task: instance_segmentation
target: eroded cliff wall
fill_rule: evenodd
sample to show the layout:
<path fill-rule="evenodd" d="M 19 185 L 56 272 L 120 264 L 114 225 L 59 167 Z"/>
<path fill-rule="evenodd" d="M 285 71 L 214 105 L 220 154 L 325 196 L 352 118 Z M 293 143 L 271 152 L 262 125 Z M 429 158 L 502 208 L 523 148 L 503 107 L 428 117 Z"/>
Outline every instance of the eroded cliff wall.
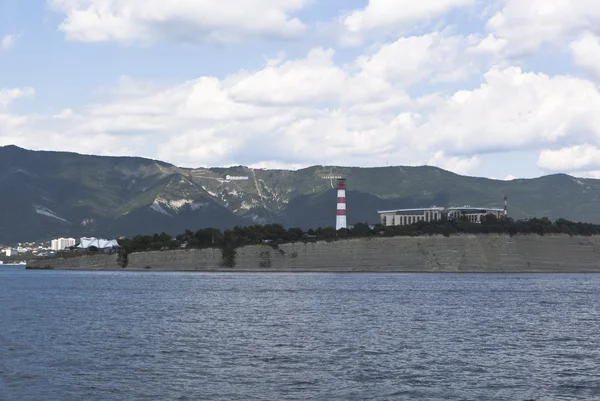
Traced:
<path fill-rule="evenodd" d="M 284 244 L 277 249 L 267 245 L 259 245 L 237 248 L 235 268 L 221 267 L 221 249 L 186 250 L 134 253 L 130 255 L 126 269 L 118 265 L 116 255 L 101 255 L 64 259 L 48 259 L 28 262 L 28 268 L 45 268 L 83 270 L 217 271 L 284 271 L 375 272 L 600 272 L 600 237 L 571 237 L 567 235 L 520 235 L 512 237 L 505 235 L 461 235 L 448 237 L 438 236 L 348 239 L 330 242 Z"/>

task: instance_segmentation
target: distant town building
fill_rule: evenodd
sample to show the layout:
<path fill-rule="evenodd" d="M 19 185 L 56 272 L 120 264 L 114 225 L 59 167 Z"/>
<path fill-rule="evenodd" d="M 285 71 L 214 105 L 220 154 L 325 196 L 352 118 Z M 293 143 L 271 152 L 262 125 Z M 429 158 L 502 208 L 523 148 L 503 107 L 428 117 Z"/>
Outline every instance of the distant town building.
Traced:
<path fill-rule="evenodd" d="M 485 216 L 492 215 L 499 219 L 504 215 L 506 209 L 504 209 L 473 207 L 469 205 L 467 205 L 460 207 L 454 207 L 448 208 L 448 219 L 453 220 L 466 219 L 470 222 L 475 223 L 480 223 Z"/>
<path fill-rule="evenodd" d="M 51 250 L 56 251 L 60 251 L 70 247 L 72 247 L 76 245 L 76 240 L 73 238 L 59 238 L 51 241 Z"/>
<path fill-rule="evenodd" d="M 421 221 L 429 222 L 434 221 L 441 220 L 444 211 L 444 207 L 432 207 L 428 208 L 404 209 L 399 209 L 383 211 L 378 211 L 380 218 L 380 223 L 385 226 L 400 226 L 409 225 Z"/>
<path fill-rule="evenodd" d="M 80 239 L 80 243 L 77 246 L 78 249 L 83 249 L 87 250 L 94 249 L 105 252 L 110 251 L 116 251 L 121 247 L 116 240 L 98 239 L 94 237 L 84 237 Z"/>
<path fill-rule="evenodd" d="M 9 248 L 7 249 L 6 249 L 5 253 L 7 257 L 16 256 L 19 254 L 18 250 Z"/>

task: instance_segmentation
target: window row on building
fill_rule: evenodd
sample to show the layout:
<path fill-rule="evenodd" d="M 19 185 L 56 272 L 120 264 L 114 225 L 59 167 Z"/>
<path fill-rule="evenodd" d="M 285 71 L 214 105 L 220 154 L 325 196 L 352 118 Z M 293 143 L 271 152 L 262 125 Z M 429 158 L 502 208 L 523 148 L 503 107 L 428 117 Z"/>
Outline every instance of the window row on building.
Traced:
<path fill-rule="evenodd" d="M 441 220 L 445 218 L 452 220 L 466 219 L 471 222 L 476 223 L 481 223 L 484 217 L 489 215 L 493 215 L 497 218 L 501 218 L 504 214 L 504 209 L 486 208 L 480 208 L 467 206 L 461 207 L 453 207 L 446 209 L 441 207 L 437 207 L 410 209 L 401 209 L 382 211 L 378 211 L 380 218 L 380 223 L 385 226 L 400 226 L 413 224 L 417 222 L 424 221 L 428 222 Z"/>
<path fill-rule="evenodd" d="M 389 211 L 379 211 L 380 219 L 380 223 L 385 226 L 409 225 L 420 221 L 424 221 L 428 222 L 442 219 L 443 208 L 434 208 L 414 209 L 401 209 Z"/>

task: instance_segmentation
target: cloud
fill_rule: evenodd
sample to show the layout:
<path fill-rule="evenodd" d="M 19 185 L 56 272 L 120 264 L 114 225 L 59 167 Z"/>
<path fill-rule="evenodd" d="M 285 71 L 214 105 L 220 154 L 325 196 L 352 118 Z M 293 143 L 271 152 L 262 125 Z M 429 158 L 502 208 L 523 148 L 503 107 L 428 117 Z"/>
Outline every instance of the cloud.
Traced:
<path fill-rule="evenodd" d="M 422 126 L 418 127 L 418 132 L 424 137 L 422 146 L 429 148 L 439 148 L 446 149 L 455 154 L 471 154 L 529 149 L 535 149 L 542 144 L 571 143 L 588 139 L 597 141 L 600 136 L 600 94 L 597 87 L 591 82 L 583 79 L 567 76 L 550 76 L 538 73 L 524 72 L 518 67 L 499 68 L 494 66 L 484 76 L 484 82 L 476 89 L 458 91 L 448 98 L 443 105 L 438 106 Z"/>
<path fill-rule="evenodd" d="M 506 51 L 511 54 L 534 54 L 544 44 L 560 47 L 571 40 L 585 30 L 597 30 L 600 23 L 600 2 L 593 0 L 505 0 L 503 6 L 487 23 L 487 28 L 496 38 L 505 40 L 508 44 Z"/>
<path fill-rule="evenodd" d="M 478 156 L 462 157 L 449 157 L 445 155 L 443 151 L 437 151 L 434 155 L 427 163 L 447 170 L 452 171 L 458 174 L 467 174 L 480 165 L 480 159 Z"/>
<path fill-rule="evenodd" d="M 252 73 L 239 74 L 229 78 L 231 85 L 229 93 L 235 101 L 261 104 L 286 105 L 331 101 L 338 99 L 349 77 L 345 71 L 334 63 L 332 59 L 334 51 L 330 49 L 315 48 L 309 52 L 306 58 L 284 62 L 273 60 L 269 61 L 263 69 Z"/>
<path fill-rule="evenodd" d="M 267 169 L 290 170 L 298 170 L 303 168 L 306 166 L 303 164 L 294 164 L 278 162 L 277 161 L 266 160 L 247 166 L 254 169 Z"/>
<path fill-rule="evenodd" d="M 468 48 L 474 44 L 477 40 L 459 35 L 448 36 L 440 32 L 433 32 L 422 36 L 402 37 L 395 41 L 380 46 L 375 53 L 361 56 L 356 61 L 357 66 L 363 70 L 363 74 L 371 78 L 383 79 L 392 82 L 398 83 L 406 87 L 425 80 L 429 83 L 452 82 L 464 80 L 478 71 L 481 64 L 476 55 L 467 54 Z"/>
<path fill-rule="evenodd" d="M 354 111 L 362 110 L 366 112 L 396 107 L 407 103 L 406 89 L 422 82 L 456 82 L 465 80 L 477 73 L 484 63 L 478 55 L 469 54 L 468 49 L 474 41 L 459 35 L 447 36 L 439 31 L 422 36 L 402 37 L 395 41 L 374 48 L 345 65 L 337 65 L 333 58 L 335 53 L 333 49 L 316 48 L 310 51 L 306 58 L 286 61 L 270 60 L 265 67 L 257 71 L 248 71 L 228 77 L 224 84 L 229 86 L 228 93 L 234 101 L 263 105 L 340 104 L 352 106 Z"/>
<path fill-rule="evenodd" d="M 490 178 L 488 179 L 503 181 L 512 181 L 519 178 L 511 174 L 509 174 L 501 178 L 494 176 L 487 177 Z"/>
<path fill-rule="evenodd" d="M 576 64 L 592 72 L 596 77 L 600 78 L 600 38 L 589 32 L 587 32 L 570 44 L 570 49 Z"/>
<path fill-rule="evenodd" d="M 416 155 L 410 147 L 398 145 L 412 141 L 403 133 L 418 121 L 418 116 L 383 107 L 375 101 L 373 110 L 354 109 L 352 105 L 342 105 L 345 94 L 341 93 L 333 108 L 319 107 L 313 104 L 285 104 L 257 102 L 250 99 L 236 100 L 231 91 L 239 81 L 209 77 L 200 77 L 171 87 L 163 88 L 137 86 L 137 91 L 125 91 L 125 95 L 77 109 L 67 109 L 50 116 L 26 117 L 19 126 L 0 125 L 0 144 L 12 143 L 33 149 L 70 150 L 88 153 L 150 156 L 185 166 L 202 166 L 236 164 L 258 165 L 271 164 L 303 166 L 323 163 L 373 165 L 385 159 L 398 160 L 410 158 L 426 161 L 429 155 Z M 132 81 L 120 81 L 128 88 L 132 87 Z M 298 60 L 299 66 L 308 61 Z M 115 93 L 121 93 L 120 88 L 115 88 Z M 22 117 L 13 115 L 14 121 Z"/>
<path fill-rule="evenodd" d="M 368 166 L 392 164 L 433 164 L 465 175 L 480 167 L 487 154 L 517 150 L 568 149 L 581 143 L 600 146 L 600 93 L 597 85 L 585 79 L 567 75 L 551 75 L 527 71 L 516 66 L 492 65 L 511 43 L 509 39 L 493 34 L 456 35 L 444 30 L 421 35 L 400 36 L 389 42 L 370 46 L 354 58 L 338 62 L 334 48 L 315 47 L 303 56 L 286 59 L 280 56 L 253 70 L 241 70 L 226 77 L 202 76 L 172 85 L 129 77 L 121 77 L 113 87 L 103 87 L 95 103 L 55 111 L 50 116 L 9 114 L 9 103 L 20 97 L 33 95 L 33 90 L 17 89 L 0 91 L 0 144 L 12 143 L 35 149 L 70 150 L 94 154 L 147 156 L 190 167 L 237 164 L 302 167 L 315 164 L 334 164 Z M 148 13 L 138 16 L 131 0 L 97 2 L 78 0 L 55 0 L 53 5 L 85 10 L 102 5 L 115 8 L 115 18 L 124 20 L 123 33 L 134 26 L 151 24 L 154 7 L 174 7 L 185 2 L 148 2 Z M 583 62 L 589 54 L 591 36 L 576 37 L 571 47 L 575 57 L 591 69 L 592 62 Z M 150 40 L 176 40 L 162 30 Z M 273 2 L 269 5 L 294 4 L 298 10 L 305 1 Z M 542 168 L 550 168 L 549 155 L 537 164 Z M 107 33 L 109 40 L 121 40 L 117 30 Z M 144 41 L 146 36 L 129 35 L 127 40 Z M 569 171 L 576 169 L 573 165 L 565 164 Z"/>
<path fill-rule="evenodd" d="M 469 48 L 468 51 L 475 54 L 488 54 L 497 56 L 501 56 L 508 44 L 508 40 L 503 38 L 498 38 L 493 34 L 489 34 L 488 36 L 482 39 Z"/>
<path fill-rule="evenodd" d="M 0 111 L 7 108 L 10 103 L 17 99 L 21 98 L 25 98 L 34 96 L 35 92 L 33 88 L 24 88 L 2 89 L 0 87 Z"/>
<path fill-rule="evenodd" d="M 292 15 L 306 6 L 312 0 L 168 0 L 47 0 L 54 10 L 66 16 L 59 28 L 71 40 L 90 42 L 112 41 L 129 44 L 134 43 L 148 44 L 163 40 L 178 42 L 203 43 L 226 43 L 260 39 L 294 39 L 303 35 L 307 28 L 304 23 Z"/>
<path fill-rule="evenodd" d="M 0 42 L 0 49 L 6 51 L 12 49 L 15 45 L 17 37 L 13 34 L 9 34 L 9 35 L 4 36 Z"/>
<path fill-rule="evenodd" d="M 347 43 L 358 43 L 362 41 L 362 37 L 372 32 L 392 32 L 396 33 L 404 31 L 422 21 L 426 21 L 443 15 L 453 9 L 475 4 L 476 0 L 423 0 L 419 1 L 407 0 L 370 0 L 364 8 L 355 10 L 339 18 L 339 22 L 342 28 L 343 41 Z"/>
<path fill-rule="evenodd" d="M 315 164 L 373 165 L 398 164 L 433 164 L 465 175 L 479 166 L 482 154 L 548 146 L 568 146 L 583 141 L 600 145 L 600 93 L 593 83 L 579 78 L 522 72 L 518 67 L 490 68 L 480 85 L 473 89 L 412 98 L 402 91 L 416 80 L 429 80 L 437 76 L 448 76 L 452 61 L 435 70 L 437 46 L 429 46 L 444 40 L 402 38 L 399 42 L 410 41 L 410 46 L 382 47 L 345 65 L 334 64 L 332 51 L 316 47 L 301 59 L 268 61 L 263 68 L 253 72 L 244 71 L 222 79 L 204 76 L 172 86 L 164 87 L 124 77 L 109 91 L 111 98 L 84 107 L 64 110 L 48 117 L 5 115 L 4 132 L 0 126 L 1 143 L 9 138 L 24 147 L 76 150 L 91 153 L 151 156 L 184 166 L 243 164 L 258 166 L 305 166 Z M 12 100 L 33 93 L 21 89 L 0 92 L 0 103 L 6 107 Z M 395 71 L 396 57 L 386 57 L 393 50 L 406 55 L 407 71 Z M 413 42 L 424 43 L 427 51 L 409 55 L 408 49 L 415 53 Z M 463 40 L 450 39 L 458 49 L 464 49 Z"/>
<path fill-rule="evenodd" d="M 538 161 L 538 166 L 547 171 L 582 171 L 596 169 L 600 169 L 600 149 L 593 145 L 585 144 L 583 145 L 577 145 L 556 150 L 545 150 L 541 152 Z"/>
<path fill-rule="evenodd" d="M 594 170 L 590 171 L 582 171 L 572 172 L 568 174 L 575 177 L 583 178 L 596 179 L 600 179 L 600 170 Z"/>

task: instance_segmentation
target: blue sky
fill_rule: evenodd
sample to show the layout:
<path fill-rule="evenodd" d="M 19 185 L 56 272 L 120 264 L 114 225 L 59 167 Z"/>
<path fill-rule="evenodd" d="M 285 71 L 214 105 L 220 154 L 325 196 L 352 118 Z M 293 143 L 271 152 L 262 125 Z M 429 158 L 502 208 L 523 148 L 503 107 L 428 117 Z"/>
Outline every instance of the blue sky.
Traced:
<path fill-rule="evenodd" d="M 0 0 L 0 145 L 14 144 L 31 149 L 64 150 L 103 155 L 136 155 L 155 158 L 188 167 L 236 165 L 294 168 L 317 164 L 374 166 L 397 165 L 434 165 L 463 174 L 505 179 L 562 172 L 585 177 L 600 177 L 600 3 L 588 0 L 443 0 L 414 2 L 409 0 L 134 0 Z"/>

